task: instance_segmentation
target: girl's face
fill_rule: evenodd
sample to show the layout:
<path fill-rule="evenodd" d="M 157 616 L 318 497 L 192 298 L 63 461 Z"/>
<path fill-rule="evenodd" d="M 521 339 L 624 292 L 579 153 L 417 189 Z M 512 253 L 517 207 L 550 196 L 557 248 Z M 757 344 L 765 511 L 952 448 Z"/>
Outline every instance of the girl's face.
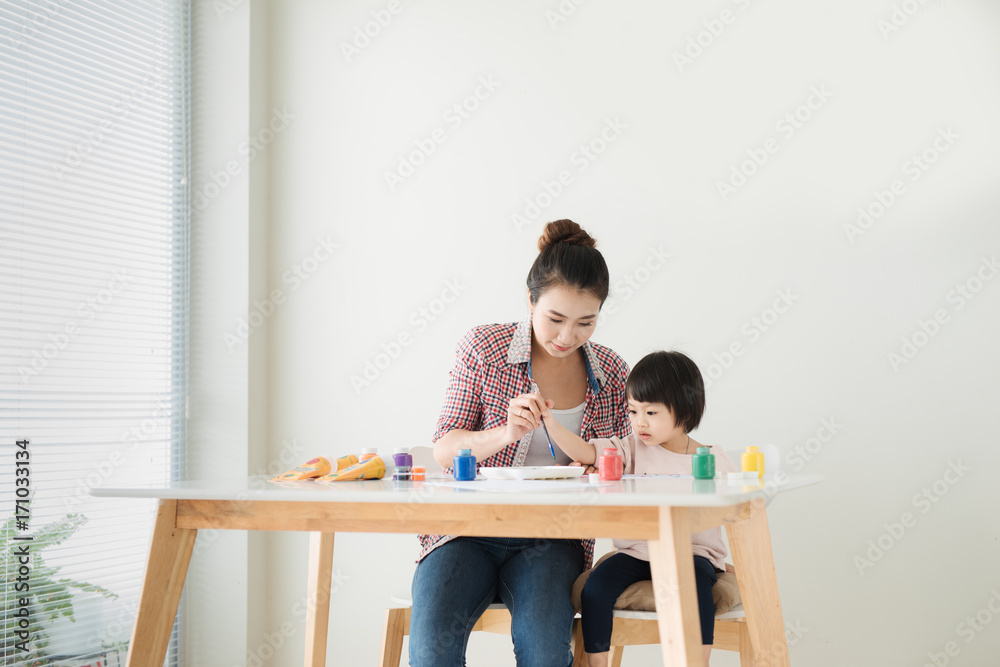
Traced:
<path fill-rule="evenodd" d="M 628 402 L 628 411 L 633 432 L 648 446 L 665 446 L 669 442 L 684 442 L 680 439 L 686 435 L 684 429 L 675 423 L 674 417 L 670 410 L 663 403 L 647 403 L 636 401 L 629 397 Z"/>
<path fill-rule="evenodd" d="M 542 294 L 534 305 L 532 311 L 532 324 L 535 342 L 551 356 L 558 358 L 569 357 L 593 335 L 601 305 L 600 299 L 587 292 L 580 292 L 563 284 L 551 288 Z"/>

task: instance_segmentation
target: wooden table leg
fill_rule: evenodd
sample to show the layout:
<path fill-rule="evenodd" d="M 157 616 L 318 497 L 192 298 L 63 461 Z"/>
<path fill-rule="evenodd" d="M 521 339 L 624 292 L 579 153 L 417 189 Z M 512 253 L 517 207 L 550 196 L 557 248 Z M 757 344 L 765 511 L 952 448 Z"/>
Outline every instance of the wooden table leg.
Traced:
<path fill-rule="evenodd" d="M 732 554 L 752 647 L 758 662 L 764 660 L 769 667 L 789 667 L 789 658 L 775 570 L 764 499 L 758 498 L 752 501 L 750 518 L 726 524 L 726 529 Z"/>
<path fill-rule="evenodd" d="M 685 507 L 661 507 L 659 511 L 659 540 L 649 540 L 650 561 L 663 663 L 666 667 L 704 667 L 699 619 L 689 516 Z"/>
<path fill-rule="evenodd" d="M 380 656 L 378 667 L 400 667 L 403 643 L 403 638 L 409 634 L 410 607 L 404 608 L 387 608 L 384 622 L 382 640 L 382 652 Z"/>
<path fill-rule="evenodd" d="M 176 527 L 176 511 L 177 501 L 173 499 L 160 499 L 158 505 L 137 614 L 131 636 L 127 659 L 127 667 L 144 667 L 163 664 L 176 614 L 197 532 L 193 529 L 180 529 Z"/>
<path fill-rule="evenodd" d="M 306 628 L 305 667 L 325 667 L 326 663 L 327 643 L 334 543 L 334 533 L 320 532 L 310 532 Z"/>

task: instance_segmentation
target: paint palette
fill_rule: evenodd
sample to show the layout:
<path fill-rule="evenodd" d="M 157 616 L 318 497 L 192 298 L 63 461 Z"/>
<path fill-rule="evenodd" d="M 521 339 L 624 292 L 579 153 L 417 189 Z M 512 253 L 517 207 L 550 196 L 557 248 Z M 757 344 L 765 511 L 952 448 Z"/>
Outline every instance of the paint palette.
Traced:
<path fill-rule="evenodd" d="M 479 472 L 490 480 L 516 480 L 539 479 L 566 479 L 580 477 L 586 468 L 579 466 L 528 466 L 526 467 L 480 467 Z"/>

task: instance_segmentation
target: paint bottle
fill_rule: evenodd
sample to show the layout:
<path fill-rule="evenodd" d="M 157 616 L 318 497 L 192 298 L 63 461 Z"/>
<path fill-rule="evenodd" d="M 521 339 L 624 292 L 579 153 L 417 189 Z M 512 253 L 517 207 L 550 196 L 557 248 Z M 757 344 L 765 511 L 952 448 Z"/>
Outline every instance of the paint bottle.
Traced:
<path fill-rule="evenodd" d="M 709 446 L 698 446 L 696 452 L 692 457 L 692 475 L 697 480 L 702 480 L 713 479 L 715 475 L 715 457 L 710 452 Z"/>
<path fill-rule="evenodd" d="M 409 454 L 409 449 L 404 447 L 399 448 L 395 448 L 392 458 L 396 467 L 403 467 L 412 468 L 413 464 L 413 459 L 411 454 Z"/>
<path fill-rule="evenodd" d="M 460 449 L 458 455 L 453 458 L 453 472 L 455 481 L 471 481 L 475 480 L 477 471 L 476 463 L 476 459 L 472 454 L 470 449 Z"/>
<path fill-rule="evenodd" d="M 411 475 L 412 481 L 425 481 L 426 477 L 426 466 L 413 466 L 411 469 Z"/>
<path fill-rule="evenodd" d="M 379 454 L 377 448 L 363 448 L 361 456 L 359 458 L 359 462 L 363 462 Z"/>
<path fill-rule="evenodd" d="M 601 481 L 615 481 L 622 479 L 623 469 L 623 459 L 617 449 L 613 448 L 605 448 L 599 460 L 599 469 Z"/>
<path fill-rule="evenodd" d="M 764 455 L 759 451 L 759 447 L 755 446 L 748 446 L 742 456 L 742 471 L 747 472 L 754 471 L 758 473 L 758 479 L 764 475 Z"/>

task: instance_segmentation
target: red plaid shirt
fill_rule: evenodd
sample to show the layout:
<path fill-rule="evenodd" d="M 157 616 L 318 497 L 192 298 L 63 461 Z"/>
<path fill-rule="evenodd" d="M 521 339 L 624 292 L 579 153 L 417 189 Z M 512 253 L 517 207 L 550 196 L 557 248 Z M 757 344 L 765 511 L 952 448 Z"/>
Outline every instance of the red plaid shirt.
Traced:
<path fill-rule="evenodd" d="M 433 442 L 454 429 L 482 431 L 506 425 L 509 399 L 533 390 L 529 377 L 531 346 L 531 324 L 529 316 L 520 322 L 479 326 L 468 332 L 458 345 L 456 364 L 451 372 L 445 403 L 438 421 Z M 631 433 L 625 394 L 625 385 L 629 370 L 624 360 L 609 348 L 588 341 L 583 347 L 588 373 L 588 387 L 580 434 L 583 439 L 623 437 Z M 530 432 L 518 441 L 509 444 L 498 452 L 477 464 L 483 466 L 520 466 L 524 464 L 531 438 Z M 417 563 L 436 547 L 456 537 L 452 535 L 419 535 L 422 548 Z M 584 569 L 589 569 L 593 560 L 594 540 L 583 540 L 585 555 Z"/>

